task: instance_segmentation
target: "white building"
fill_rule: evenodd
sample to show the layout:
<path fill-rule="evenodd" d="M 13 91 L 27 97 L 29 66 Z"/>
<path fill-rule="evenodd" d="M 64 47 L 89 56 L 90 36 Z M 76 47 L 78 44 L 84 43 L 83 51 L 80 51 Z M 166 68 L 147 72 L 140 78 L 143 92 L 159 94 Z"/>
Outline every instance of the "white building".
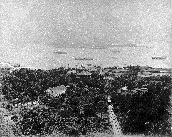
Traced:
<path fill-rule="evenodd" d="M 60 85 L 62 86 L 59 86 L 47 89 L 47 93 L 48 93 L 53 96 L 56 97 L 60 95 L 61 94 L 65 93 L 66 89 L 67 88 L 63 85 Z"/>

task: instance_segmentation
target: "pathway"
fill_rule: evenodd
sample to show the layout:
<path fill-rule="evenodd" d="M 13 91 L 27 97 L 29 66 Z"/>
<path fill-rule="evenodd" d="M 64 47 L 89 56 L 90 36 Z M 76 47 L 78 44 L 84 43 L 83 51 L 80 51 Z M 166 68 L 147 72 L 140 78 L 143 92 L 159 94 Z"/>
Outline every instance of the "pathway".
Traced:
<path fill-rule="evenodd" d="M 108 106 L 109 120 L 111 124 L 113 132 L 114 135 L 119 137 L 123 135 L 122 132 L 120 125 L 117 119 L 117 117 L 114 112 L 113 109 L 113 105 L 111 103 L 111 99 L 109 95 L 108 97 L 108 103 L 109 105 Z"/>

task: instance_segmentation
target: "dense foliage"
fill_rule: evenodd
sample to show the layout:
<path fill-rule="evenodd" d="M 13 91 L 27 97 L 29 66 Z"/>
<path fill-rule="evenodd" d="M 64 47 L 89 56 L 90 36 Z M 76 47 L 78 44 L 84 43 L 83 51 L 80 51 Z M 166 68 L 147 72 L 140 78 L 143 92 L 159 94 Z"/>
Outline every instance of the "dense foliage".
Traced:
<path fill-rule="evenodd" d="M 111 89 L 112 99 L 112 101 L 116 109 L 115 111 L 117 112 L 124 133 L 146 133 L 151 132 L 149 133 L 164 134 L 169 134 L 171 129 L 169 128 L 171 127 L 169 122 L 167 121 L 170 117 L 169 109 L 171 106 L 170 107 L 171 85 L 171 78 L 168 76 L 164 76 L 160 77 L 155 77 L 143 78 L 138 80 L 136 79 L 130 80 L 126 77 L 122 77 L 120 78 L 123 85 L 130 85 L 129 87 L 141 88 L 144 85 L 148 90 L 144 92 L 145 91 L 135 90 L 134 94 L 132 90 L 128 89 L 127 94 L 120 94 L 116 92 L 112 92 L 113 91 L 115 91 L 116 87 L 112 87 Z M 119 82 L 113 81 L 115 83 L 114 84 Z"/>
<path fill-rule="evenodd" d="M 16 70 L 11 73 L 4 76 L 2 80 L 3 81 L 2 86 L 2 92 L 5 96 L 7 100 L 13 100 L 17 98 L 18 99 L 18 103 L 23 103 L 37 100 L 39 95 L 45 95 L 45 91 L 50 87 L 55 87 L 60 85 L 64 83 L 65 82 L 63 79 L 66 72 L 66 71 L 61 68 L 48 71 L 44 71 L 39 69 L 38 70 L 34 70 L 25 68 L 21 68 L 23 69 Z"/>
<path fill-rule="evenodd" d="M 75 74 L 67 74 L 67 70 L 61 68 L 57 69 L 49 70 L 47 71 L 39 70 L 21 69 L 5 76 L 3 79 L 3 86 L 2 91 L 8 101 L 11 102 L 17 98 L 17 104 L 22 103 L 37 101 L 39 96 L 39 102 L 42 106 L 46 106 L 46 109 L 40 106 L 33 109 L 23 108 L 20 115 L 24 118 L 20 123 L 22 133 L 26 135 L 40 133 L 45 132 L 47 133 L 52 131 L 48 128 L 57 128 L 62 132 L 66 134 L 85 134 L 90 131 L 104 130 L 108 128 L 109 123 L 105 121 L 108 119 L 103 119 L 97 116 L 97 114 L 102 113 L 107 113 L 107 108 L 105 96 L 103 90 L 103 76 L 97 75 L 99 74 L 94 74 L 89 77 L 79 77 Z M 62 85 L 69 86 L 66 91 L 66 93 L 56 97 L 49 96 L 45 91 L 50 87 L 55 87 Z M 71 120 L 73 121 L 74 125 L 66 124 Z"/>
<path fill-rule="evenodd" d="M 22 104 L 39 100 L 40 105 L 33 108 L 21 108 L 20 115 L 22 116 L 22 120 L 17 123 L 20 127 L 23 135 L 48 134 L 56 129 L 65 134 L 74 135 L 85 134 L 89 132 L 107 130 L 110 125 L 108 120 L 107 105 L 107 94 L 112 95 L 112 103 L 114 106 L 114 112 L 118 117 L 123 133 L 148 133 L 148 131 L 155 133 L 162 133 L 164 134 L 169 133 L 169 128 L 170 126 L 168 122 L 169 116 L 168 108 L 170 107 L 171 83 L 171 78 L 167 76 L 156 77 L 138 78 L 137 74 L 140 70 L 140 66 L 133 67 L 129 65 L 128 74 L 116 77 L 112 80 L 104 80 L 105 75 L 100 75 L 98 70 L 90 75 L 85 75 L 79 76 L 73 73 L 68 73 L 69 69 L 60 68 L 45 71 L 41 70 L 21 69 L 5 75 L 2 80 L 2 92 L 10 103 L 14 103 L 13 100 L 17 99 L 17 104 L 21 103 Z M 51 96 L 45 91 L 50 87 L 54 87 L 62 85 L 67 87 L 66 93 L 56 97 Z M 147 92 L 142 92 L 138 90 L 135 92 L 131 91 L 135 88 L 141 88 L 144 84 L 148 90 Z M 124 86 L 128 86 L 128 90 L 126 94 L 120 93 L 117 91 Z"/>

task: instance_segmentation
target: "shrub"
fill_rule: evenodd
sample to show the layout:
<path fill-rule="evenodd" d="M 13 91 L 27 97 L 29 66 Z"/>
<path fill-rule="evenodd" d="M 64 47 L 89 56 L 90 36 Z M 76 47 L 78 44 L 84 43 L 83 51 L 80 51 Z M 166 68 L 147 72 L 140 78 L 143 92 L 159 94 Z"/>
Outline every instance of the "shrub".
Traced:
<path fill-rule="evenodd" d="M 169 83 L 170 85 L 169 77 L 161 77 L 157 79 L 154 76 L 153 78 L 146 81 L 146 79 L 142 85 L 146 84 L 144 83 L 149 83 L 148 87 L 147 85 L 148 91 L 146 92 L 142 92 L 138 91 L 135 93 L 131 93 L 131 91 L 128 91 L 127 95 L 118 94 L 116 93 L 112 93 L 112 101 L 115 107 L 115 110 L 113 110 L 117 113 L 119 120 L 120 120 L 122 129 L 125 134 L 130 133 L 145 133 L 145 134 L 151 131 L 151 133 L 168 134 L 170 134 L 170 125 L 168 122 L 168 120 L 170 116 L 168 109 L 170 106 L 170 97 L 171 93 Z M 169 88 L 164 88 L 162 85 L 165 85 Z M 153 79 L 154 83 L 150 81 Z M 133 82 L 135 81 L 131 81 L 129 82 Z"/>

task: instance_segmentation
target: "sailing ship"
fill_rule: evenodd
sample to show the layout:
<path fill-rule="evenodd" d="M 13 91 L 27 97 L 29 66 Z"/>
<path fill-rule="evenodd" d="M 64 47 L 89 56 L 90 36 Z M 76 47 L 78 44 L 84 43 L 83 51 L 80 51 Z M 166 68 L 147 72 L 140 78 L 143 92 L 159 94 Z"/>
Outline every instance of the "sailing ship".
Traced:
<path fill-rule="evenodd" d="M 54 53 L 59 54 L 67 54 L 67 52 L 61 51 L 54 51 Z"/>
<path fill-rule="evenodd" d="M 79 58 L 75 58 L 75 60 L 93 60 L 93 58 L 87 57 L 83 57 L 85 58 L 77 57 Z"/>
<path fill-rule="evenodd" d="M 168 57 L 166 56 L 153 56 L 152 59 L 155 60 L 164 60 Z"/>

